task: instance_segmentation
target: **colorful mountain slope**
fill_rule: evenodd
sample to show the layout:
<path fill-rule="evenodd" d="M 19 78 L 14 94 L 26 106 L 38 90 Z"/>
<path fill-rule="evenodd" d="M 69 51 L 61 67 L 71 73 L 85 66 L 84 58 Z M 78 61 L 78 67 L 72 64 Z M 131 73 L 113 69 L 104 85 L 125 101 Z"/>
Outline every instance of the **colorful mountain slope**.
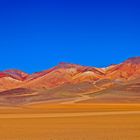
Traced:
<path fill-rule="evenodd" d="M 24 72 L 17 70 L 8 70 L 0 72 L 0 98 L 1 104 L 21 104 L 35 102 L 60 100 L 64 101 L 65 100 L 72 100 L 76 102 L 81 100 L 83 101 L 87 99 L 94 102 L 98 101 L 102 102 L 103 101 L 117 101 L 114 99 L 118 99 L 117 102 L 122 102 L 126 100 L 132 101 L 132 97 L 136 102 L 140 101 L 139 91 L 140 85 L 138 81 L 140 80 L 140 57 L 135 57 L 127 60 L 120 64 L 116 65 L 112 65 L 108 67 L 104 68 L 100 68 L 83 66 L 75 64 L 65 63 L 61 63 L 51 69 L 35 73 L 30 75 Z M 122 96 L 126 98 L 118 98 Z M 118 94 L 112 94 L 116 92 Z M 129 94 L 130 92 L 131 90 L 131 94 Z M 92 98 L 96 96 L 96 98 Z"/>

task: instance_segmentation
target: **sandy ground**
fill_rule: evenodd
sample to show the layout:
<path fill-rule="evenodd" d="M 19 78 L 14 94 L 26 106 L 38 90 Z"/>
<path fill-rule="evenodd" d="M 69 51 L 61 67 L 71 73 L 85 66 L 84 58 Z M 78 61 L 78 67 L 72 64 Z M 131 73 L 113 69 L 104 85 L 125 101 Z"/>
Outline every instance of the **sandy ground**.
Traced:
<path fill-rule="evenodd" d="M 131 115 L 133 114 L 140 115 L 140 111 L 112 111 L 108 112 L 83 112 L 79 113 L 81 112 L 75 113 L 43 113 L 27 114 L 23 113 L 25 114 L 0 114 L 0 119 L 9 118 L 9 119 L 20 118 L 57 118 L 62 117 L 60 118 L 65 117 L 75 117 L 90 116 L 104 116 L 108 115 L 106 116 L 111 115 Z"/>
<path fill-rule="evenodd" d="M 115 105 L 74 105 L 45 105 L 41 104 L 39 105 L 33 105 L 20 108 L 19 107 L 13 108 L 0 108 L 0 140 L 140 140 L 140 105 L 135 104 L 131 105 L 132 104 L 121 105 L 123 104 Z"/>

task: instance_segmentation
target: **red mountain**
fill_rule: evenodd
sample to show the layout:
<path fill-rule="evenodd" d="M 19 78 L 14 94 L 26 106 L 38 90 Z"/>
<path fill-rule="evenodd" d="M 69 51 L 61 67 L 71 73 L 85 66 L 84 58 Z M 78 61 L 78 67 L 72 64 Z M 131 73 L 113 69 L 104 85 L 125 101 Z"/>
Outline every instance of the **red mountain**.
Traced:
<path fill-rule="evenodd" d="M 0 72 L 0 78 L 5 77 L 10 77 L 17 80 L 23 81 L 30 75 L 26 73 L 19 70 L 11 69 L 9 70 L 7 70 Z"/>
<path fill-rule="evenodd" d="M 26 85 L 24 86 L 40 88 L 42 87 L 47 88 L 52 88 L 63 84 L 70 83 L 92 82 L 94 82 L 99 80 L 108 79 L 121 81 L 126 80 L 130 80 L 138 78 L 140 75 L 140 57 L 133 57 L 135 58 L 131 58 L 120 64 L 116 65 L 112 65 L 108 67 L 104 68 L 100 68 L 83 66 L 75 64 L 65 63 L 64 62 L 48 70 L 47 70 L 40 72 L 34 73 L 30 75 L 26 73 L 19 70 L 11 69 L 13 70 L 7 70 L 0 73 L 0 78 L 5 77 L 9 77 L 18 80 L 23 81 L 23 83 L 21 83 Z"/>
<path fill-rule="evenodd" d="M 110 100 L 115 102 L 115 98 L 120 100 L 116 102 L 123 101 L 132 101 L 130 102 L 140 101 L 138 92 L 140 89 L 140 57 L 135 57 L 127 60 L 120 64 L 116 65 L 112 65 L 108 67 L 104 68 L 100 68 L 84 66 L 79 65 L 75 64 L 65 63 L 61 63 L 51 69 L 35 73 L 30 75 L 21 71 L 17 70 L 7 70 L 0 73 L 0 96 L 1 104 L 15 103 L 15 104 L 31 102 L 44 101 L 60 99 L 75 99 L 79 98 L 83 101 L 89 99 L 93 102 L 99 101 L 100 103 L 102 100 L 106 101 L 110 101 Z M 91 97 L 97 96 L 98 98 L 96 101 Z M 85 99 L 83 96 L 86 94 Z"/>
<path fill-rule="evenodd" d="M 92 67 L 88 67 L 74 64 L 66 63 L 61 63 L 57 66 L 55 66 L 55 67 L 48 70 L 33 74 L 28 77 L 27 76 L 26 82 L 26 86 L 40 88 L 38 87 L 50 88 L 58 86 L 63 84 L 70 83 L 78 83 L 86 81 L 92 81 L 90 82 L 100 79 L 103 75 L 104 77 L 104 73 L 102 69 L 100 69 Z"/>
<path fill-rule="evenodd" d="M 0 72 L 0 91 L 11 89 L 15 88 L 21 85 L 23 80 L 29 75 L 19 70 L 5 70 L 7 71 Z"/>
<path fill-rule="evenodd" d="M 13 78 L 18 80 L 23 81 L 30 75 L 22 71 L 14 69 L 9 69 L 11 70 L 6 70 L 2 72 Z"/>
<path fill-rule="evenodd" d="M 140 77 L 140 57 L 133 57 L 135 58 L 131 58 L 120 64 L 116 65 L 113 67 L 109 68 L 106 72 L 107 79 L 108 78 L 112 79 L 125 80 L 130 80 Z"/>

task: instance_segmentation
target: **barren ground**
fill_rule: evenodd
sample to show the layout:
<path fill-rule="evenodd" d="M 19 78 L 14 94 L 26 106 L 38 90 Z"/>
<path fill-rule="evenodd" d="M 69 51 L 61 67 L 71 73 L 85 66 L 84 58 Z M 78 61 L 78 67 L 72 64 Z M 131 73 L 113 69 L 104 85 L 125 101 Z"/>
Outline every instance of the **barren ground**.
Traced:
<path fill-rule="evenodd" d="M 0 108 L 0 140 L 140 140 L 140 104 L 124 104 L 126 105 L 120 104 L 90 104 L 86 105 L 82 104 L 64 105 L 55 105 L 39 104 L 37 105 L 33 105 L 13 108 L 3 107 Z"/>

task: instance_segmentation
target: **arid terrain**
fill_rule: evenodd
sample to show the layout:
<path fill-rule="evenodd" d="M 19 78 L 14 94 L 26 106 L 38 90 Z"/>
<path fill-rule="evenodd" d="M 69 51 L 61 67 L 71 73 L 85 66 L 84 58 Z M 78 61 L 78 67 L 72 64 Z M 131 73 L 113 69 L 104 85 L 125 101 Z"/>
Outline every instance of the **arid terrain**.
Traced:
<path fill-rule="evenodd" d="M 0 135 L 0 139 L 3 140 L 94 140 L 139 140 L 140 138 L 140 106 L 139 104 L 124 104 L 126 105 L 120 104 L 96 104 L 92 105 L 88 104 L 58 105 L 39 104 L 37 105 L 32 105 L 24 107 L 9 108 L 5 107 L 0 108 L 0 130 L 1 128 Z"/>
<path fill-rule="evenodd" d="M 113 65 L 103 68 L 83 66 L 75 64 L 65 63 L 61 63 L 53 68 L 32 74 L 28 74 L 19 70 L 7 70 L 0 72 L 0 106 L 16 106 L 30 104 L 34 104 L 43 102 L 48 103 L 59 103 L 63 104 L 84 103 L 140 103 L 140 93 L 139 95 L 140 87 L 140 57 L 134 57 L 127 60 L 119 64 Z"/>
<path fill-rule="evenodd" d="M 62 63 L 48 70 L 31 74 L 28 74 L 19 70 L 8 70 L 0 72 L 0 140 L 140 140 L 140 67 L 140 57 L 135 57 L 127 60 L 120 64 L 113 65 L 103 68 L 90 67 L 78 65 L 76 64 Z"/>

